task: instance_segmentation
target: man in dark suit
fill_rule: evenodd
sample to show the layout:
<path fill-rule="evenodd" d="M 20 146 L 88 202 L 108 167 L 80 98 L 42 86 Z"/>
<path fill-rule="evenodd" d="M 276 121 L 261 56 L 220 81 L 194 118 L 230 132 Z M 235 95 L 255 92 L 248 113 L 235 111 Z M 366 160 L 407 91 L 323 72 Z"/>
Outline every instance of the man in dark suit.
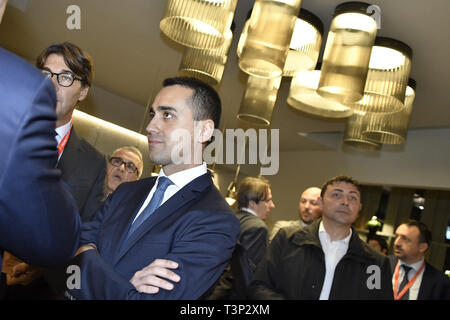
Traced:
<path fill-rule="evenodd" d="M 64 263 L 72 256 L 78 246 L 80 220 L 75 203 L 67 188 L 61 181 L 61 172 L 53 168 L 57 157 L 53 132 L 55 127 L 55 91 L 50 81 L 44 78 L 41 73 L 23 60 L 0 47 L 0 151 L 1 155 L 0 160 L 0 265 L 2 261 L 3 250 L 7 250 L 28 263 L 44 266 L 51 266 Z M 0 0 L 0 22 L 6 5 L 6 0 Z"/>
<path fill-rule="evenodd" d="M 57 112 L 56 130 L 59 154 L 57 168 L 61 169 L 63 179 L 69 186 L 73 195 L 77 202 L 82 221 L 88 221 L 99 208 L 104 196 L 104 185 L 106 170 L 106 158 L 91 145 L 79 136 L 72 124 L 72 115 L 75 108 L 87 95 L 92 82 L 93 74 L 93 62 L 88 54 L 74 44 L 66 42 L 52 44 L 39 55 L 36 61 L 36 66 L 53 81 L 57 95 L 56 114 Z"/>
<path fill-rule="evenodd" d="M 269 241 L 268 230 L 265 221 L 269 216 L 271 211 L 275 206 L 273 201 L 269 182 L 265 178 L 249 177 L 245 177 L 238 186 L 237 195 L 238 212 L 236 214 L 240 222 L 241 230 L 238 241 L 244 252 L 242 253 L 233 253 L 233 259 L 247 259 L 242 264 L 236 263 L 237 264 L 230 263 L 222 275 L 218 284 L 209 299 L 213 300 L 236 299 L 244 299 L 247 283 L 236 283 L 236 281 L 250 281 L 256 267 L 264 256 Z M 238 272 L 244 275 L 248 275 L 246 279 L 235 279 L 234 275 L 238 274 Z M 248 270 L 233 270 L 233 268 L 242 268 L 247 266 Z"/>
<path fill-rule="evenodd" d="M 233 251 L 240 229 L 239 222 L 214 184 L 202 158 L 203 148 L 211 138 L 215 127 L 219 125 L 221 110 L 221 100 L 213 88 L 194 78 L 172 78 L 165 80 L 150 109 L 150 121 L 147 127 L 150 161 L 163 166 L 158 176 L 133 182 L 122 183 L 108 198 L 92 222 L 83 224 L 81 243 L 75 262 L 81 267 L 81 289 L 69 289 L 65 297 L 79 299 L 197 299 L 205 296 L 221 274 Z"/>
<path fill-rule="evenodd" d="M 58 158 L 56 167 L 62 171 L 62 179 L 67 183 L 76 202 L 82 221 L 90 220 L 95 212 L 99 208 L 104 197 L 104 185 L 106 169 L 106 160 L 96 149 L 78 135 L 72 125 L 72 114 L 78 103 L 86 97 L 92 82 L 93 72 L 93 64 L 89 55 L 72 43 L 65 42 L 53 44 L 44 50 L 37 59 L 36 64 L 43 74 L 52 80 L 56 93 L 56 128 L 53 134 L 58 144 Z M 9 265 L 11 270 L 17 270 L 8 276 L 8 284 L 12 285 L 8 289 L 7 298 L 13 299 L 38 297 L 42 299 L 49 297 L 51 292 L 41 276 L 45 270 L 33 266 L 29 266 L 9 254 L 5 258 L 5 264 Z M 57 273 L 65 274 L 65 270 L 59 271 L 52 269 L 46 271 L 47 282 L 55 282 Z"/>
<path fill-rule="evenodd" d="M 424 223 L 414 220 L 410 220 L 398 226 L 395 232 L 394 252 L 395 256 L 390 256 L 391 268 L 393 273 L 392 280 L 395 300 L 450 300 L 450 279 L 425 261 L 424 254 L 430 247 L 432 239 L 432 235 L 429 229 Z"/>

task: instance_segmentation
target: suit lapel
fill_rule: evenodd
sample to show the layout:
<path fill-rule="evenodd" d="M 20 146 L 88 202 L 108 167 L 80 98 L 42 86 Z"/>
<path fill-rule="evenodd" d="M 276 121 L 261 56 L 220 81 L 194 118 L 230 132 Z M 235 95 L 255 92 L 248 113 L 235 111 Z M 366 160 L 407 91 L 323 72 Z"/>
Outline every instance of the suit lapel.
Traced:
<path fill-rule="evenodd" d="M 433 279 L 431 269 L 428 264 L 426 262 L 425 269 L 423 272 L 422 280 L 419 289 L 417 300 L 425 300 L 429 299 L 432 295 L 432 287 Z"/>
<path fill-rule="evenodd" d="M 132 246 L 162 220 L 170 217 L 176 213 L 183 214 L 186 210 L 181 210 L 183 206 L 190 207 L 190 203 L 202 195 L 202 193 L 213 183 L 209 172 L 195 179 L 181 189 L 174 195 L 160 206 L 159 208 L 155 210 L 153 214 L 143 222 L 122 246 L 119 250 L 112 264 L 115 265 Z M 127 227 L 119 242 L 123 241 L 125 235 L 129 228 L 134 217 L 127 222 Z M 177 217 L 176 216 L 171 218 L 173 219 Z"/>
<path fill-rule="evenodd" d="M 112 209 L 118 213 L 114 213 L 120 218 L 114 222 L 114 227 L 111 238 L 112 245 L 110 246 L 110 250 L 108 250 L 112 257 L 116 256 L 118 252 L 131 225 L 131 224 L 155 183 L 157 177 L 149 178 L 149 183 L 147 184 L 135 193 L 126 201 L 122 201 L 119 207 Z M 113 259 L 111 257 L 111 262 Z"/>
<path fill-rule="evenodd" d="M 61 169 L 62 173 L 62 178 L 64 181 L 68 181 L 70 176 L 76 171 L 75 169 L 78 165 L 82 156 L 84 151 L 81 145 L 81 139 L 78 135 L 73 126 L 69 138 L 59 161 L 57 165 L 57 168 Z"/>

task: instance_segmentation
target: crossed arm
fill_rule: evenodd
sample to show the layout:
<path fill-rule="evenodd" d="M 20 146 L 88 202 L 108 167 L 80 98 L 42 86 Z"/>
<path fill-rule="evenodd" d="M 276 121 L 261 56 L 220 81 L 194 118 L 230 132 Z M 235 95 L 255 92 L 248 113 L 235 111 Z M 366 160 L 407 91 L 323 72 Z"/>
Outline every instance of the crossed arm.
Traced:
<path fill-rule="evenodd" d="M 216 213 L 196 211 L 188 213 L 188 219 L 183 220 L 173 237 L 172 243 L 168 252 L 164 249 L 160 249 L 157 243 L 150 244 L 153 250 L 142 252 L 136 251 L 134 257 L 139 254 L 149 255 L 151 263 L 128 278 L 123 276 L 124 264 L 120 273 L 101 254 L 96 250 L 95 246 L 98 242 L 98 232 L 91 229 L 82 236 L 83 246 L 78 249 L 76 258 L 81 269 L 81 289 L 68 290 L 68 294 L 77 299 L 197 299 L 208 289 L 221 274 L 229 258 L 230 258 L 240 230 L 239 221 L 233 216 L 227 213 Z M 129 259 L 133 259 L 132 253 Z M 128 263 L 133 264 L 132 260 Z"/>
<path fill-rule="evenodd" d="M 154 294 L 158 293 L 160 288 L 167 290 L 172 290 L 175 286 L 170 282 L 168 280 L 175 282 L 179 282 L 181 280 L 180 276 L 170 269 L 177 269 L 179 264 L 174 261 L 163 259 L 155 259 L 151 264 L 136 272 L 130 280 L 130 283 L 141 293 Z M 96 246 L 91 243 L 82 246 L 78 249 L 75 255 L 76 256 L 88 250 L 96 250 Z"/>

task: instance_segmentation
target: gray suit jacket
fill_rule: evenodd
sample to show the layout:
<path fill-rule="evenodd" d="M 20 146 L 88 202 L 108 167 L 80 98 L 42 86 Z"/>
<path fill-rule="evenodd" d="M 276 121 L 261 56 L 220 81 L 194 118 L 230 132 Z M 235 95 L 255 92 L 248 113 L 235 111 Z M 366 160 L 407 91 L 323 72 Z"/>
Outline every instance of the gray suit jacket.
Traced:
<path fill-rule="evenodd" d="M 247 254 L 252 273 L 255 271 L 256 267 L 264 256 L 266 249 L 268 245 L 268 230 L 266 225 L 263 220 L 256 216 L 248 212 L 242 210 L 236 213 L 241 225 L 241 232 L 239 236 L 239 242 L 244 248 Z"/>

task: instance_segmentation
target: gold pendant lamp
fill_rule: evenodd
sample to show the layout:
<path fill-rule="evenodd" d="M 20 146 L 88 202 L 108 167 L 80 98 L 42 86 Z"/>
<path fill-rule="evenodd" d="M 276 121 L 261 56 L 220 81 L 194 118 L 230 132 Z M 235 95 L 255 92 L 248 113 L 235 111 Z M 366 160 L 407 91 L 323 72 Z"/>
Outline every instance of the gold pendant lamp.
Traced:
<path fill-rule="evenodd" d="M 292 77 L 303 71 L 310 70 L 314 70 L 317 63 L 322 42 L 324 29 L 323 24 L 319 18 L 312 13 L 302 8 L 297 19 L 290 43 L 290 47 L 283 70 L 283 76 Z"/>
<path fill-rule="evenodd" d="M 221 82 L 233 36 L 234 26 L 233 22 L 231 29 L 226 32 L 225 42 L 217 48 L 213 49 L 199 49 L 187 47 L 184 50 L 183 57 L 179 69 L 179 76 L 189 76 L 197 78 L 213 86 L 217 85 Z"/>
<path fill-rule="evenodd" d="M 406 91 L 404 102 L 404 107 L 399 111 L 391 113 L 372 113 L 367 121 L 366 129 L 362 132 L 364 137 L 372 141 L 385 144 L 401 144 L 405 143 L 408 130 L 415 97 L 415 93 L 416 83 L 413 79 L 409 79 L 409 82 Z"/>
<path fill-rule="evenodd" d="M 353 103 L 359 100 L 363 97 L 364 89 L 367 76 L 370 57 L 377 30 L 377 24 L 373 17 L 369 16 L 369 11 L 370 4 L 359 2 L 346 2 L 337 6 L 335 10 L 335 15 L 332 21 L 325 48 L 324 53 L 320 79 L 317 92 L 325 98 L 334 100 L 344 104 Z"/>
<path fill-rule="evenodd" d="M 283 70 L 296 20 L 300 10 L 301 0 L 256 0 L 248 23 L 247 32 L 240 56 L 239 61 L 239 65 L 240 69 L 250 75 L 265 78 L 274 78 L 282 76 Z"/>
<path fill-rule="evenodd" d="M 186 46 L 201 49 L 210 49 L 219 47 L 224 43 L 227 33 L 231 26 L 237 3 L 237 0 L 168 0 L 165 12 L 160 23 L 160 29 L 169 38 L 176 42 Z"/>
<path fill-rule="evenodd" d="M 344 144 L 361 150 L 370 151 L 377 151 L 381 149 L 381 144 L 376 142 L 371 141 L 364 137 L 362 133 L 366 128 L 367 123 L 365 122 L 366 112 L 362 111 L 355 110 L 353 114 L 348 118 L 346 126 L 344 133 Z"/>
<path fill-rule="evenodd" d="M 282 77 L 270 78 L 262 78 L 249 75 L 248 77 L 246 90 L 242 99 L 239 111 L 237 115 L 238 119 L 260 126 L 270 126 L 272 115 L 281 81 Z"/>
<path fill-rule="evenodd" d="M 358 102 L 349 105 L 351 108 L 372 113 L 389 113 L 396 112 L 403 108 L 406 90 L 411 69 L 412 49 L 402 42 L 394 39 L 382 37 L 377 37 L 372 50 L 367 78 L 363 98 Z"/>
<path fill-rule="evenodd" d="M 286 102 L 292 107 L 301 111 L 317 116 L 329 118 L 346 118 L 352 115 L 353 110 L 347 106 L 340 103 L 334 100 L 327 99 L 318 94 L 317 91 L 321 75 L 321 70 L 313 70 L 311 71 L 305 71 L 296 75 L 292 79 L 289 94 Z"/>

